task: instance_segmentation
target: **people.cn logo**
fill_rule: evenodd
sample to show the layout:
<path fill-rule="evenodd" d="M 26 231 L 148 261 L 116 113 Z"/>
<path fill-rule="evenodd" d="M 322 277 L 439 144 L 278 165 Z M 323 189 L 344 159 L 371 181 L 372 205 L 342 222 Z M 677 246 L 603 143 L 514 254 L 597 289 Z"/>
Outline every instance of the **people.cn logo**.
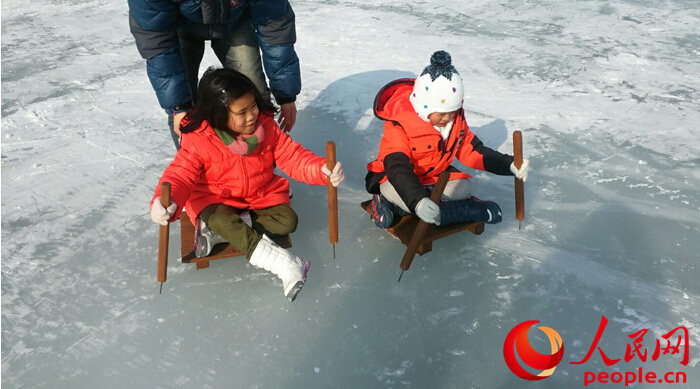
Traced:
<path fill-rule="evenodd" d="M 551 354 L 542 354 L 533 349 L 528 339 L 528 330 L 540 321 L 534 320 L 523 322 L 515 326 L 508 334 L 505 340 L 503 350 L 505 362 L 512 372 L 521 378 L 532 381 L 544 379 L 551 376 L 564 355 L 564 347 L 561 336 L 554 330 L 548 327 L 541 326 L 536 327 L 546 335 L 549 340 L 551 348 Z M 532 369 L 541 371 L 535 375 L 524 368 L 519 362 L 518 357 L 522 363 Z"/>

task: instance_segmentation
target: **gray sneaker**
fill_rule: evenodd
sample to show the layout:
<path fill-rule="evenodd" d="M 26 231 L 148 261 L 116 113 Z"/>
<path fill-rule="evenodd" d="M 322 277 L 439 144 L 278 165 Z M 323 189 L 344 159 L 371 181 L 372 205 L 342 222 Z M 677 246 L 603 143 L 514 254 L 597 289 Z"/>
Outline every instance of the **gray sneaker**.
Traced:
<path fill-rule="evenodd" d="M 197 221 L 197 225 L 195 231 L 195 256 L 199 258 L 208 256 L 216 244 L 227 242 L 226 240 L 217 234 L 208 227 L 205 222 L 198 218 Z"/>

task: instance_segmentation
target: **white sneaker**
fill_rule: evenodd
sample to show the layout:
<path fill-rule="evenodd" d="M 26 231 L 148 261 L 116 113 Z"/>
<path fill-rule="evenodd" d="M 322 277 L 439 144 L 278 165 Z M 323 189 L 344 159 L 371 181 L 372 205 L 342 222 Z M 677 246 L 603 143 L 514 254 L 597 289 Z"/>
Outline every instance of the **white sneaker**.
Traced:
<path fill-rule="evenodd" d="M 225 239 L 217 234 L 206 225 L 204 221 L 198 218 L 197 221 L 197 225 L 195 231 L 195 256 L 199 258 L 208 256 L 216 244 L 227 242 Z"/>
<path fill-rule="evenodd" d="M 252 254 L 250 260 L 251 265 L 267 270 L 276 275 L 282 280 L 284 293 L 290 301 L 294 301 L 296 297 L 304 285 L 306 280 L 306 276 L 311 262 L 302 259 L 289 252 L 289 251 L 279 246 L 267 236 L 263 235 Z"/>

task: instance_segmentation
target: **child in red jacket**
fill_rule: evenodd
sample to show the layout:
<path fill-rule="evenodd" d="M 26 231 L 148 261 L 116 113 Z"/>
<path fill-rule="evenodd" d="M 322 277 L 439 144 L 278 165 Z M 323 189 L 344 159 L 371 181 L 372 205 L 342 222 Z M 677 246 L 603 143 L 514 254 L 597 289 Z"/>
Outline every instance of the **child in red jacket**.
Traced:
<path fill-rule="evenodd" d="M 184 206 L 196 229 L 196 256 L 207 256 L 216 243 L 227 241 L 248 256 L 251 265 L 262 268 L 279 276 L 283 282 L 284 295 L 293 301 L 305 283 L 309 262 L 301 259 L 273 242 L 269 235 L 285 235 L 295 231 L 297 224 L 297 216 L 290 206 L 288 181 L 274 173 L 275 165 L 294 179 L 313 185 L 325 185 L 329 179 L 335 187 L 345 178 L 339 161 L 331 173 L 325 164 L 325 159 L 305 149 L 280 130 L 273 117 L 275 108 L 270 101 L 266 100 L 247 77 L 230 69 L 209 70 L 203 76 L 198 87 L 195 107 L 183 120 L 181 146 L 173 161 L 164 171 L 151 202 L 151 217 L 154 222 L 164 225 L 177 219 Z M 172 204 L 166 209 L 160 204 L 160 186 L 162 182 L 170 182 Z M 241 217 L 241 211 L 249 211 L 250 227 Z"/>
<path fill-rule="evenodd" d="M 374 108 L 375 115 L 384 121 L 384 130 L 377 159 L 369 164 L 366 185 L 368 192 L 374 194 L 372 206 L 373 219 L 378 227 L 387 228 L 394 224 L 400 216 L 413 213 L 426 222 L 438 225 L 446 225 L 467 221 L 482 221 L 488 223 L 497 223 L 501 221 L 501 210 L 496 202 L 479 200 L 471 195 L 470 176 L 450 165 L 455 157 L 469 167 L 501 175 L 515 175 L 525 181 L 530 163 L 525 159 L 520 169 L 515 168 L 512 157 L 486 147 L 469 129 L 464 116 L 462 79 L 452 64 L 450 55 L 444 51 L 436 51 L 431 58 L 431 62 L 417 79 L 401 79 L 393 81 L 382 88 L 375 99 Z M 450 172 L 450 178 L 439 205 L 429 199 L 430 189 L 437 181 L 438 174 L 446 170 Z"/>

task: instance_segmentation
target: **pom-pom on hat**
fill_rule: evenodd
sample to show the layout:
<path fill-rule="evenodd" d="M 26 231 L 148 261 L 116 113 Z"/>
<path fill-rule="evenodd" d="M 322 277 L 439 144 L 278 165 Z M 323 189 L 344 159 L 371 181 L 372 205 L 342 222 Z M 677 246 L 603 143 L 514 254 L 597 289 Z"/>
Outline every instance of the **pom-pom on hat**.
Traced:
<path fill-rule="evenodd" d="M 415 81 L 413 90 L 409 98 L 417 114 L 425 121 L 429 121 L 428 116 L 434 112 L 438 112 L 442 113 L 455 111 L 462 107 L 464 94 L 462 79 L 451 62 L 451 57 L 446 51 L 435 51 L 431 57 L 431 64 L 425 68 L 421 74 Z"/>

